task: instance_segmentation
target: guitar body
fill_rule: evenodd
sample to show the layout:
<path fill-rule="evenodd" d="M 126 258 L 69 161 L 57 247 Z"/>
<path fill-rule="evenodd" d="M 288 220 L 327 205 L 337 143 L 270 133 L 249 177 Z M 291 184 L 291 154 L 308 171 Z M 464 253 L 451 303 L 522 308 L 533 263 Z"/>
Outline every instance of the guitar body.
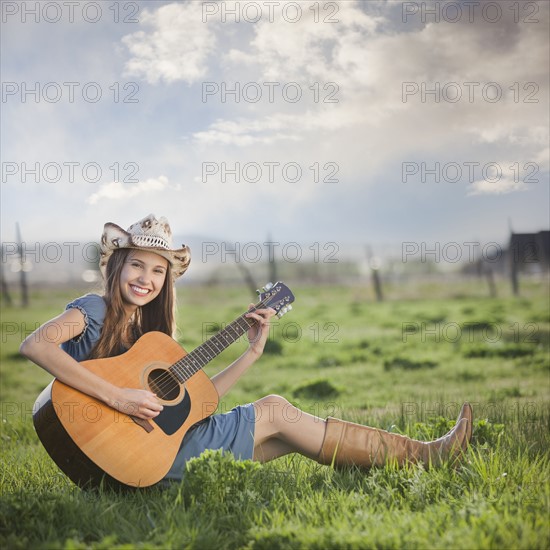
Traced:
<path fill-rule="evenodd" d="M 132 416 L 131 410 L 124 414 L 89 396 L 55 380 L 41 393 L 35 404 L 33 421 L 41 442 L 62 471 L 79 486 L 96 486 L 102 481 L 112 486 L 145 487 L 155 484 L 163 478 L 172 466 L 185 434 L 193 425 L 212 414 L 218 406 L 218 394 L 208 376 L 200 369 L 181 385 L 167 369 L 187 354 L 183 348 L 169 336 L 158 331 L 144 334 L 125 354 L 110 358 L 85 361 L 81 364 L 102 378 L 120 387 L 146 389 L 156 394 L 165 408 L 156 418 L 145 421 Z"/>

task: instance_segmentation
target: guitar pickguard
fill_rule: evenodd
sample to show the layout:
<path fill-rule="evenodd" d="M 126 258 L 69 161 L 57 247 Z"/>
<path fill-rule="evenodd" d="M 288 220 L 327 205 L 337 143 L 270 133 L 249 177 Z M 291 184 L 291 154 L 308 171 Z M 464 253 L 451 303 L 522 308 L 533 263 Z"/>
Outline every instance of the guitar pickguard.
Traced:
<path fill-rule="evenodd" d="M 191 408 L 191 400 L 189 394 L 186 390 L 184 397 L 180 402 L 175 405 L 163 405 L 164 407 L 160 414 L 151 421 L 156 424 L 168 435 L 174 434 L 183 424 L 189 415 Z"/>

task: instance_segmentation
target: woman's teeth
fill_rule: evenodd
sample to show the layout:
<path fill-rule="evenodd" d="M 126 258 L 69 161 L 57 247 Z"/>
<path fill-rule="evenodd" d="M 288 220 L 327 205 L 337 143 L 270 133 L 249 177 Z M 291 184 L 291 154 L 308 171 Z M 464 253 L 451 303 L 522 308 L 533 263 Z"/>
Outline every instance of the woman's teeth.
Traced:
<path fill-rule="evenodd" d="M 142 288 L 131 285 L 132 290 L 137 293 L 141 295 L 145 295 L 149 293 L 150 291 L 147 289 L 142 289 Z"/>

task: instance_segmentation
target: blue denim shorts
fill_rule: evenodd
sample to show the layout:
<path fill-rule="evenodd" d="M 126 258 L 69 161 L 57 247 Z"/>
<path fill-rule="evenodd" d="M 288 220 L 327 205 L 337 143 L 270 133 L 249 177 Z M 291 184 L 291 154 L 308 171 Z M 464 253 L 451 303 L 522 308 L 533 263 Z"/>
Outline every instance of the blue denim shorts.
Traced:
<path fill-rule="evenodd" d="M 232 453 L 239 460 L 253 459 L 255 424 L 255 411 L 253 403 L 235 407 L 228 413 L 212 415 L 194 427 L 185 435 L 175 460 L 171 468 L 164 479 L 174 481 L 182 480 L 185 470 L 186 463 L 190 458 L 197 457 L 204 451 L 208 449 L 216 450 L 221 449 Z"/>

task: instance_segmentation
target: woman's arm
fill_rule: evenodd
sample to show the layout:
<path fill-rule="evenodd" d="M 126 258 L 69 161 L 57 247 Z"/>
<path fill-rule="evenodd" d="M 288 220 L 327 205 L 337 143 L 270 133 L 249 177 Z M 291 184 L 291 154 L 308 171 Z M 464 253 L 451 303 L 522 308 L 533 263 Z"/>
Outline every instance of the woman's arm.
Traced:
<path fill-rule="evenodd" d="M 276 313 L 271 307 L 264 309 L 259 309 L 254 312 L 247 313 L 246 317 L 253 319 L 257 322 L 249 329 L 248 333 L 249 347 L 246 352 L 237 359 L 222 371 L 211 378 L 218 394 L 221 397 L 226 394 L 237 381 L 262 354 L 269 332 L 269 319 Z"/>
<path fill-rule="evenodd" d="M 104 402 L 108 405 L 123 412 L 131 410 L 133 415 L 146 419 L 156 416 L 162 408 L 152 393 L 145 390 L 138 390 L 118 387 L 105 380 L 87 369 L 59 347 L 59 345 L 81 334 L 86 326 L 83 313 L 75 308 L 70 308 L 60 315 L 44 324 L 24 340 L 20 347 L 20 353 L 41 367 L 62 382 L 78 390 Z"/>

